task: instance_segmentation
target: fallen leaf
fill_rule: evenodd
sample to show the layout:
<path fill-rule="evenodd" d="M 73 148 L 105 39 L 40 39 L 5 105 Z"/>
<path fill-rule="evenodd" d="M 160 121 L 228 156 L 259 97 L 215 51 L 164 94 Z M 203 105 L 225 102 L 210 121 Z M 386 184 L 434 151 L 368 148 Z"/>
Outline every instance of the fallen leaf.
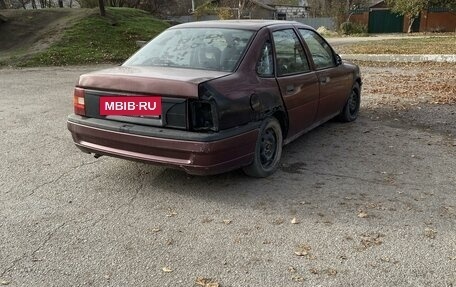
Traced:
<path fill-rule="evenodd" d="M 319 273 L 318 269 L 314 268 L 311 268 L 310 270 L 309 268 L 309 272 L 316 275 L 319 274 Z"/>
<path fill-rule="evenodd" d="M 213 219 L 207 218 L 208 217 L 205 218 L 200 222 L 205 223 L 209 223 L 213 221 Z"/>
<path fill-rule="evenodd" d="M 174 270 L 169 267 L 163 267 L 162 270 L 163 272 L 167 273 L 174 272 L 172 271 Z"/>
<path fill-rule="evenodd" d="M 220 287 L 219 283 L 212 279 L 211 278 L 197 277 L 195 283 L 197 285 L 205 287 Z"/>
<path fill-rule="evenodd" d="M 288 271 L 291 273 L 296 273 L 296 269 L 294 267 L 290 266 L 289 268 L 288 266 Z"/>
<path fill-rule="evenodd" d="M 280 218 L 278 218 L 274 220 L 273 223 L 273 224 L 278 225 L 282 224 L 284 221 L 284 219 Z"/>
<path fill-rule="evenodd" d="M 374 234 L 362 235 L 361 238 L 361 242 L 363 249 L 366 249 L 373 246 L 380 245 L 383 243 L 382 238 L 385 236 L 379 233 L 372 233 Z"/>
<path fill-rule="evenodd" d="M 153 227 L 152 232 L 157 233 L 155 232 L 159 232 L 162 230 L 159 228 L 154 228 Z"/>
<path fill-rule="evenodd" d="M 436 237 L 437 231 L 431 228 L 426 227 L 424 232 L 425 236 L 431 239 L 435 239 Z"/>
<path fill-rule="evenodd" d="M 294 217 L 291 221 L 292 224 L 298 224 L 301 222 Z"/>
<path fill-rule="evenodd" d="M 304 282 L 305 279 L 301 276 L 297 275 L 293 275 L 292 278 L 293 281 L 298 282 Z"/>
<path fill-rule="evenodd" d="M 311 247 L 309 245 L 305 244 L 300 244 L 296 250 L 295 250 L 294 254 L 298 256 L 307 256 L 309 259 L 311 255 L 310 254 Z"/>
<path fill-rule="evenodd" d="M 384 262 L 390 262 L 391 260 L 389 257 L 385 256 L 386 257 L 381 257 L 380 260 Z"/>
<path fill-rule="evenodd" d="M 305 250 L 301 250 L 303 251 L 295 251 L 294 253 L 298 256 L 304 256 L 308 255 L 308 252 Z"/>
<path fill-rule="evenodd" d="M 367 212 L 360 210 L 358 214 L 358 217 L 361 218 L 367 218 L 368 216 Z"/>
<path fill-rule="evenodd" d="M 227 225 L 230 224 L 231 224 L 232 220 L 225 219 L 224 218 L 223 223 Z"/>
<path fill-rule="evenodd" d="M 0 283 L 2 285 L 9 285 L 11 282 L 12 281 L 2 280 Z"/>
<path fill-rule="evenodd" d="M 169 217 L 173 217 L 177 215 L 177 212 L 173 210 L 169 209 L 169 213 L 165 216 Z"/>
<path fill-rule="evenodd" d="M 326 270 L 326 273 L 330 276 L 336 276 L 338 272 L 337 271 L 337 270 L 330 268 Z"/>

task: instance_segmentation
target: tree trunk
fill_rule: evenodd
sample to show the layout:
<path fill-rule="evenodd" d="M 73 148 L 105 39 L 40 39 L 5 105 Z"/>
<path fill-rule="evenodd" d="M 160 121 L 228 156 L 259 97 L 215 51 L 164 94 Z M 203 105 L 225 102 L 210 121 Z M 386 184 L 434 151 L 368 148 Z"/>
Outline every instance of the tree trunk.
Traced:
<path fill-rule="evenodd" d="M 416 18 L 414 17 L 410 17 L 410 22 L 409 24 L 407 33 L 412 33 L 412 27 L 414 22 Z"/>
<path fill-rule="evenodd" d="M 99 4 L 100 14 L 103 18 L 104 16 L 105 18 L 106 14 L 104 2 L 104 0 L 99 0 Z"/>
<path fill-rule="evenodd" d="M 243 13 L 244 7 L 245 9 L 246 0 L 239 0 L 238 11 L 238 19 L 241 19 Z"/>
<path fill-rule="evenodd" d="M 58 0 L 58 4 L 60 8 L 63 8 L 63 0 Z"/>
<path fill-rule="evenodd" d="M 72 8 L 72 4 L 73 0 L 70 0 L 69 3 L 69 7 Z"/>
<path fill-rule="evenodd" d="M 0 0 L 0 9 L 7 9 L 6 2 L 5 4 L 5 0 Z"/>
<path fill-rule="evenodd" d="M 32 5 L 32 9 L 37 9 L 36 0 L 33 0 L 31 1 Z"/>

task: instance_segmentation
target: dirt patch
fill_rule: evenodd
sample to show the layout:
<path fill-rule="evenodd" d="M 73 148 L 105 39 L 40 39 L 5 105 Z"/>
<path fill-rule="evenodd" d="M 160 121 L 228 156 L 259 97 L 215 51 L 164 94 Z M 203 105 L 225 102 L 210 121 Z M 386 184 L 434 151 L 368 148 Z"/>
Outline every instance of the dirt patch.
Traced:
<path fill-rule="evenodd" d="M 64 8 L 61 9 L 25 10 L 10 10 L 2 11 L 2 15 L 8 20 L 0 25 L 0 33 L 2 36 L 0 43 L 0 50 L 1 54 L 0 58 L 5 58 L 22 54 L 39 52 L 47 48 L 53 43 L 61 37 L 63 31 L 70 26 L 77 20 L 97 12 L 93 9 L 78 9 Z"/>
<path fill-rule="evenodd" d="M 453 65 L 434 63 L 404 64 L 400 65 L 369 63 L 364 62 L 361 66 L 363 77 L 363 108 L 368 110 L 372 117 L 387 121 L 394 125 L 408 125 L 429 131 L 437 132 L 449 137 L 456 135 L 456 100 L 456 72 Z"/>
<path fill-rule="evenodd" d="M 396 67 L 386 68 L 366 67 L 365 70 L 369 69 L 369 73 L 367 73 L 363 79 L 364 83 L 364 92 L 368 94 L 375 94 L 380 96 L 378 104 L 382 105 L 388 102 L 396 104 L 399 108 L 405 104 L 415 105 L 420 103 L 437 104 L 456 104 L 456 71 L 453 66 L 427 64 L 422 62 L 419 67 L 415 65 L 409 66 L 405 65 L 400 68 Z"/>

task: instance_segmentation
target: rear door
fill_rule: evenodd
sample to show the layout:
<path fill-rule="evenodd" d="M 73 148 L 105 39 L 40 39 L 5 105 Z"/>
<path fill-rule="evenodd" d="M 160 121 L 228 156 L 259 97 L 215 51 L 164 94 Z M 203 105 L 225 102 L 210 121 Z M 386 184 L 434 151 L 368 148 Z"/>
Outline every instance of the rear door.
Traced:
<path fill-rule="evenodd" d="M 320 96 L 318 108 L 317 121 L 326 120 L 338 114 L 343 107 L 348 96 L 349 91 L 351 90 L 352 80 L 350 77 L 351 74 L 347 72 L 343 65 L 338 65 L 336 62 L 336 56 L 329 44 L 319 35 L 315 32 L 311 30 L 300 28 L 299 31 L 303 39 L 309 50 L 320 87 Z"/>
<path fill-rule="evenodd" d="M 293 28 L 288 28 L 272 31 L 275 55 L 276 74 L 277 80 L 288 115 L 289 123 L 288 138 L 298 135 L 314 123 L 318 105 L 319 91 L 318 79 L 315 73 L 311 70 L 310 65 L 298 36 Z"/>

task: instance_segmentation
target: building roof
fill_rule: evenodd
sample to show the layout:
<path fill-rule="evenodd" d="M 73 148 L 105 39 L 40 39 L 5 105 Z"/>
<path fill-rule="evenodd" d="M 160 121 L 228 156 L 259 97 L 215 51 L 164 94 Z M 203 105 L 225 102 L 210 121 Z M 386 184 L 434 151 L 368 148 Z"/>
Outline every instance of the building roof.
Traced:
<path fill-rule="evenodd" d="M 275 11 L 276 9 L 268 4 L 262 3 L 263 2 L 268 0 L 259 1 L 255 0 L 250 0 L 250 2 L 263 8 L 268 10 Z"/>

